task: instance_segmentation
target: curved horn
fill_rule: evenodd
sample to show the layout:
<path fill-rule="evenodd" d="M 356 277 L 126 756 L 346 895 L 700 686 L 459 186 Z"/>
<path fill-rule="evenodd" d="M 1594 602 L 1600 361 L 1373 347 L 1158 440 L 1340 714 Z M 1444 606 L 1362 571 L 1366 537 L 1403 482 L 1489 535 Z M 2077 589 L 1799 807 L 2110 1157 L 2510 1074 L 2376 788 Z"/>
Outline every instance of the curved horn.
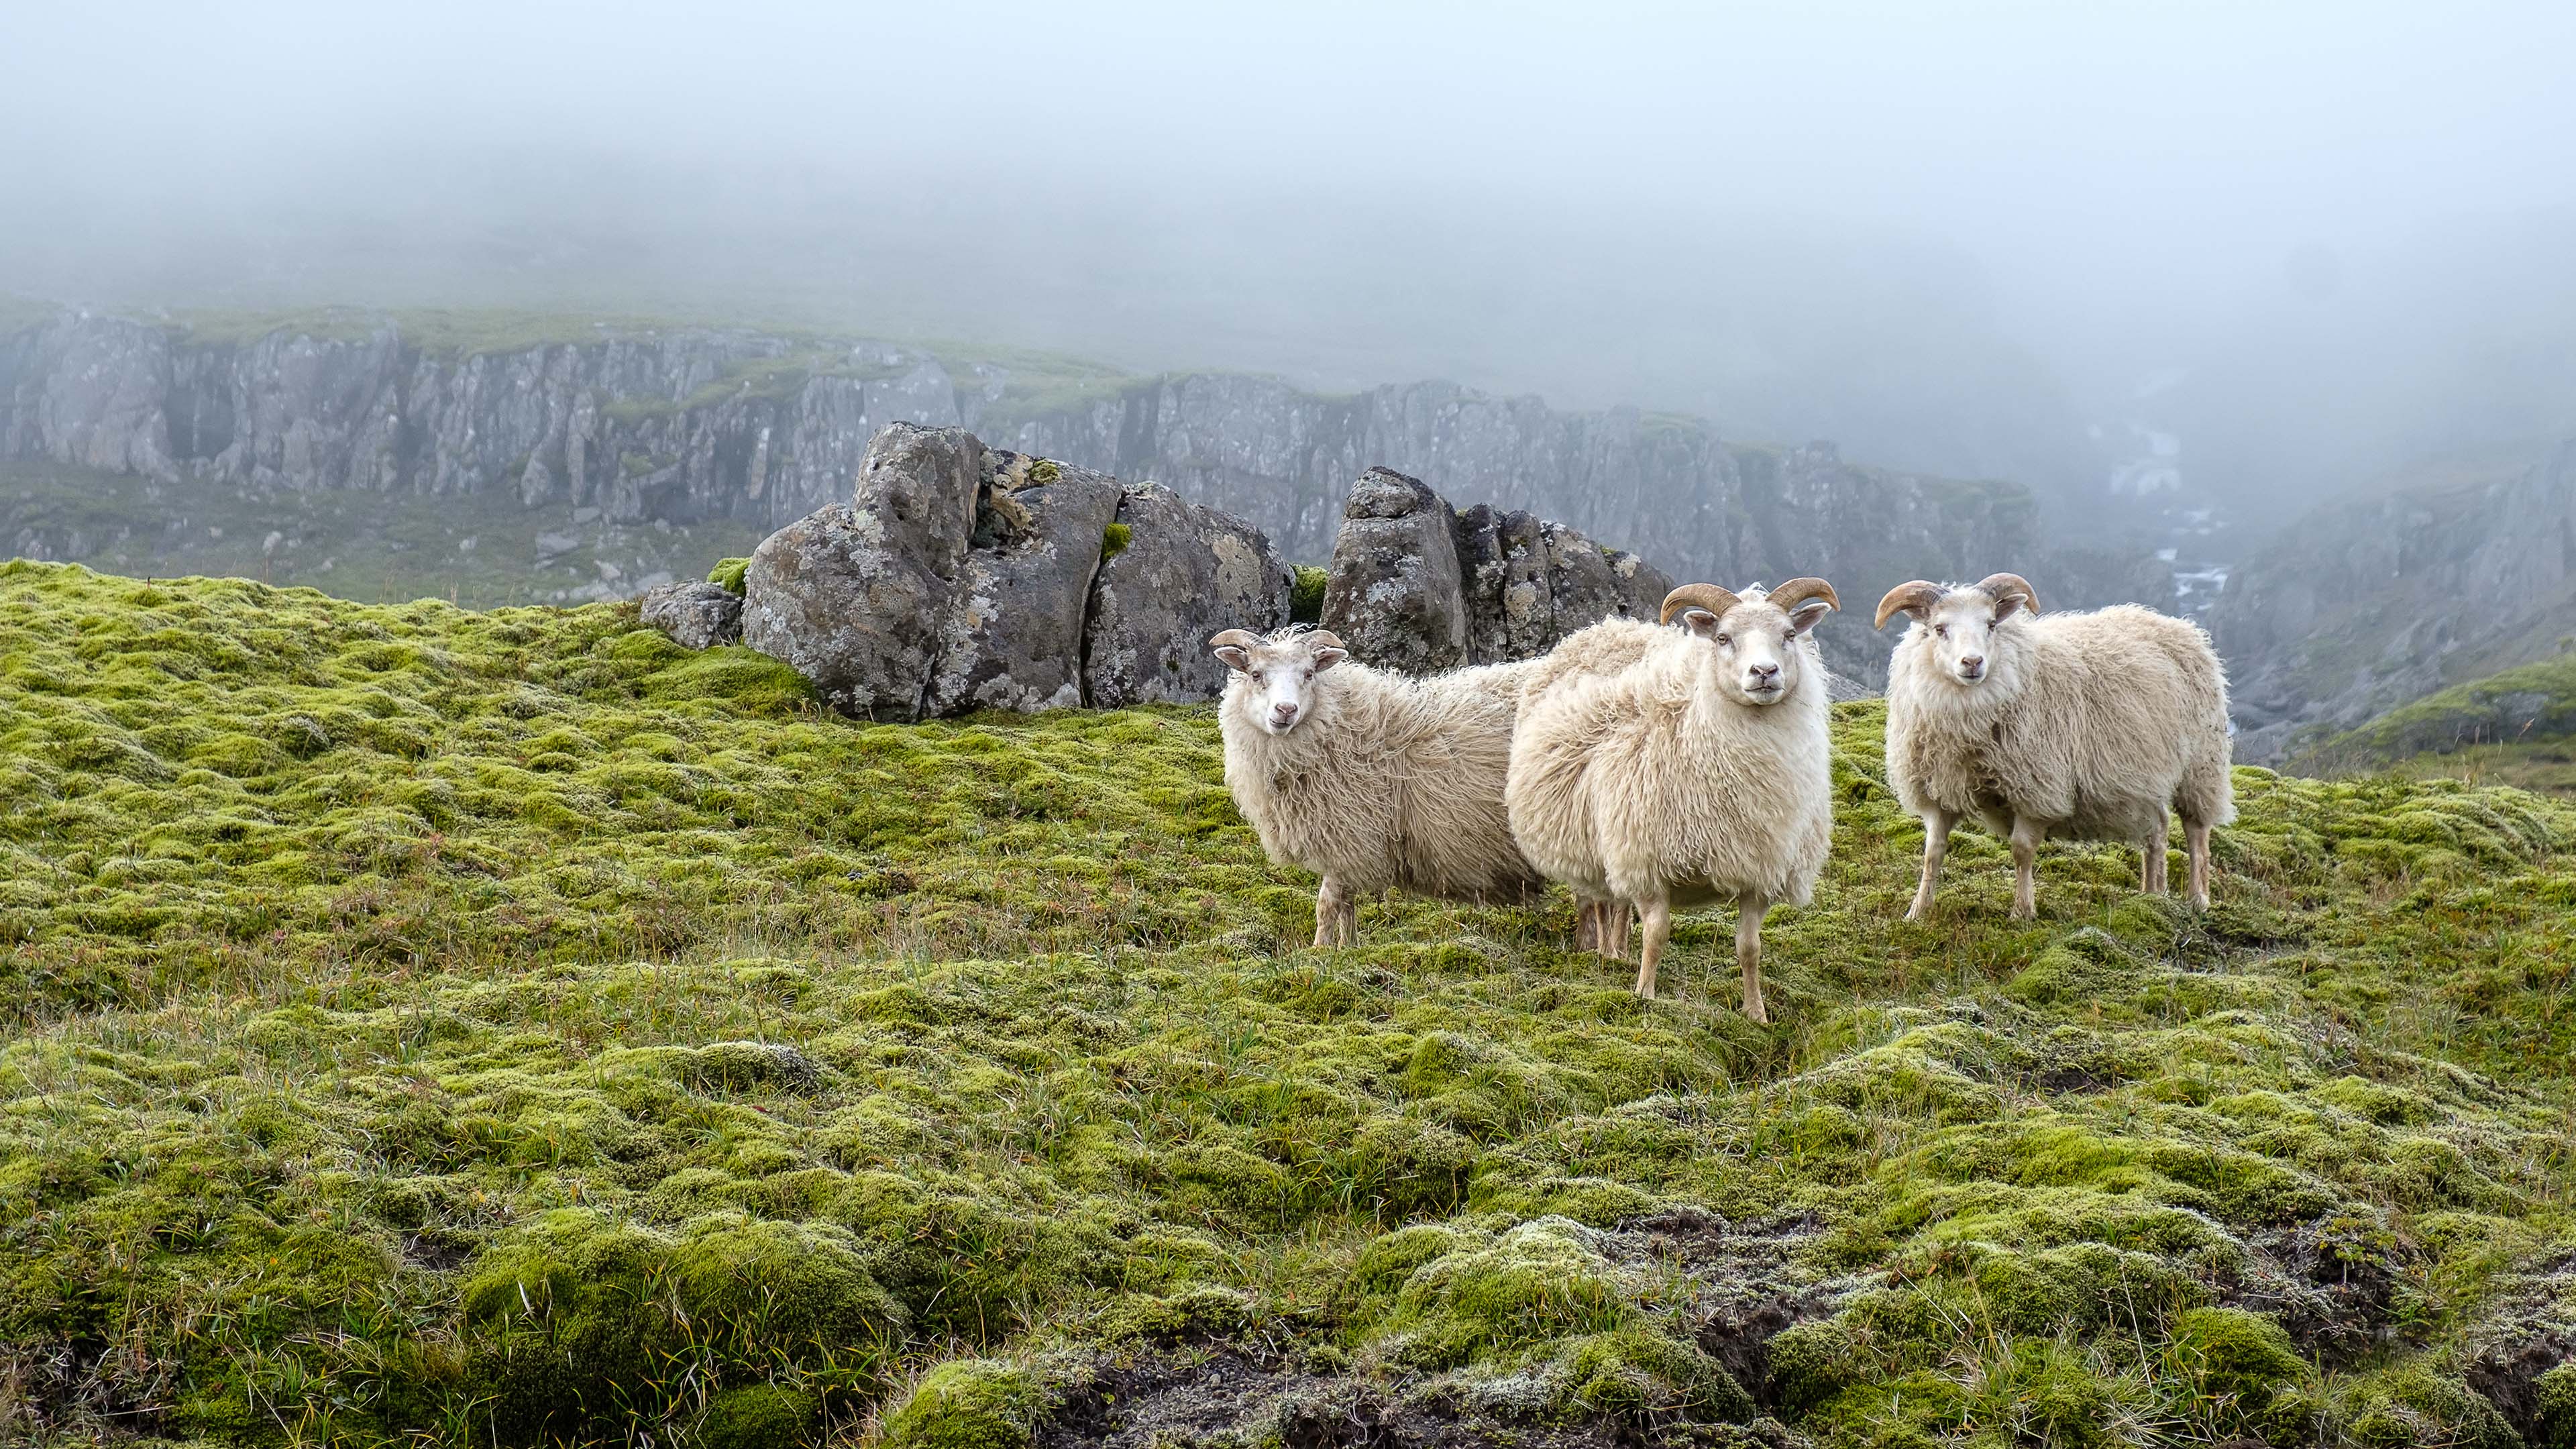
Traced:
<path fill-rule="evenodd" d="M 1210 650 L 1226 647 L 1231 647 L 1248 649 L 1259 645 L 1262 641 L 1258 635 L 1248 630 L 1237 628 L 1223 631 L 1211 637 L 1208 642 Z"/>
<path fill-rule="evenodd" d="M 1334 633 L 1316 627 L 1303 632 L 1299 637 L 1303 640 L 1312 642 L 1320 647 L 1340 649 L 1345 647 L 1342 640 Z"/>
<path fill-rule="evenodd" d="M 1873 628 L 1882 629 L 1896 613 L 1926 610 L 1936 603 L 1946 591 L 1940 585 L 1924 580 L 1913 580 L 1893 588 L 1882 598 L 1877 609 Z"/>
<path fill-rule="evenodd" d="M 2033 614 L 2039 612 L 2040 606 L 2033 588 L 2025 579 L 2013 573 L 1996 573 L 1981 581 L 1976 587 L 1991 596 L 2000 604 L 2009 598 L 2018 596 L 2026 609 Z"/>
<path fill-rule="evenodd" d="M 1786 581 L 1768 592 L 1767 599 L 1785 611 L 1794 612 L 1799 605 L 1813 599 L 1821 599 L 1838 612 L 1840 607 L 1838 598 L 1830 584 L 1821 578 L 1801 577 Z"/>
<path fill-rule="evenodd" d="M 1735 593 L 1716 585 L 1703 583 L 1678 586 L 1666 596 L 1661 608 L 1660 622 L 1669 624 L 1678 612 L 1686 608 L 1701 608 L 1721 617 L 1741 601 Z"/>

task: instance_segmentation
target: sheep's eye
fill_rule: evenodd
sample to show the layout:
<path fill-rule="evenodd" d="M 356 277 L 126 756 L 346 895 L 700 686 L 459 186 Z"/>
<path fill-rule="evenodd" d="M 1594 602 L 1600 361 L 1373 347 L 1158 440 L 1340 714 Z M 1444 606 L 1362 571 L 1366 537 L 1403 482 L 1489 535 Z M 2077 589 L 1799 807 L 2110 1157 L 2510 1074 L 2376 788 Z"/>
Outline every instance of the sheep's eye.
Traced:
<path fill-rule="evenodd" d="M 1726 634 L 1721 633 L 1717 637 L 1715 642 L 1722 647 L 1726 647 L 1731 645 L 1731 636 Z"/>
<path fill-rule="evenodd" d="M 1266 676 L 1264 672 L 1260 671 L 1254 671 L 1251 676 L 1256 684 L 1266 682 Z"/>
<path fill-rule="evenodd" d="M 1950 631 L 1948 626 L 1946 624 L 1936 626 L 1936 636 L 1946 639 L 1949 635 Z"/>
<path fill-rule="evenodd" d="M 1794 641 L 1795 635 L 1795 630 L 1784 631 L 1782 638 L 1783 642 L 1788 643 Z"/>
<path fill-rule="evenodd" d="M 1304 669 L 1302 677 L 1306 679 L 1311 679 L 1315 672 L 1313 668 L 1309 667 Z"/>

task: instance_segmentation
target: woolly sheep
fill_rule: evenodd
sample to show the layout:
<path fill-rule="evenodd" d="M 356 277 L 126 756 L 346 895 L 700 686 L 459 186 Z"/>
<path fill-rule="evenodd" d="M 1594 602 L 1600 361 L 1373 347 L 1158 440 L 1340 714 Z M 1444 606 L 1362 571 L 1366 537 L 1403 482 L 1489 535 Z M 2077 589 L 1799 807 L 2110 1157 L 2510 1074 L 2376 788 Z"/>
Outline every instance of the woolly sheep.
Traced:
<path fill-rule="evenodd" d="M 1633 903 L 1644 923 L 1636 991 L 1651 998 L 1674 911 L 1732 897 L 1740 909 L 1736 948 L 1746 1015 L 1767 1022 L 1759 974 L 1761 921 L 1772 903 L 1806 904 L 1831 844 L 1831 786 L 1826 675 L 1810 631 L 1839 602 L 1824 580 L 1805 578 L 1739 595 L 1709 584 L 1688 585 L 1667 596 L 1662 617 L 1684 627 L 1658 633 L 1634 663 L 1614 674 L 1570 674 L 1525 704 L 1514 739 L 1506 796 L 1511 827 L 1532 864 L 1608 915 L 1624 943 L 1624 903 Z"/>
<path fill-rule="evenodd" d="M 1887 774 L 1904 808 L 1925 821 L 1921 883 L 1906 918 L 1919 920 L 1929 913 L 1949 834 L 1961 816 L 1974 814 L 1995 834 L 2009 839 L 2016 868 L 2015 919 L 2035 915 L 2035 851 L 2047 836 L 2131 842 L 2141 850 L 2141 890 L 2165 892 L 2168 808 L 2184 821 L 2189 854 L 2189 899 L 2194 908 L 2209 905 L 2209 830 L 2234 820 L 2224 669 L 2202 629 L 2132 604 L 2040 618 L 2033 587 L 2020 576 L 2000 572 L 1969 588 L 1912 581 L 1888 592 L 1877 610 L 1878 628 L 1900 612 L 1913 620 L 1893 650 L 1887 694 Z"/>
<path fill-rule="evenodd" d="M 1481 666 L 1417 680 L 1351 661 L 1338 636 L 1296 626 L 1264 636 L 1236 628 L 1213 636 L 1209 647 L 1233 671 L 1218 709 L 1228 788 L 1273 861 L 1318 873 L 1315 945 L 1352 945 L 1359 898 L 1396 886 L 1421 895 L 1472 902 L 1527 903 L 1544 884 L 1513 841 L 1502 799 L 1523 664 Z"/>

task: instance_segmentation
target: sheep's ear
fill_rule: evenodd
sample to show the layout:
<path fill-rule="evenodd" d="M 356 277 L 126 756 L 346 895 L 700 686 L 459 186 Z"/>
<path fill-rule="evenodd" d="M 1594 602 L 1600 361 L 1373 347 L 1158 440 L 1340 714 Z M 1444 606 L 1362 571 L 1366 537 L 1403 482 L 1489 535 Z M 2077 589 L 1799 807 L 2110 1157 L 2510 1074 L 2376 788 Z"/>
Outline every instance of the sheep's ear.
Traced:
<path fill-rule="evenodd" d="M 1337 647 L 1323 647 L 1313 652 L 1314 668 L 1319 671 L 1327 669 L 1347 659 L 1349 655 L 1347 650 Z"/>
<path fill-rule="evenodd" d="M 1221 632 L 1210 639 L 1211 654 L 1234 670 L 1247 671 L 1250 663 L 1249 648 L 1258 641 L 1247 630 L 1234 629 Z"/>
<path fill-rule="evenodd" d="M 1715 635 L 1719 621 L 1718 615 L 1706 609 L 1688 608 L 1680 614 L 1678 622 L 1691 633 L 1704 638 L 1710 638 Z"/>
<path fill-rule="evenodd" d="M 1791 631 L 1793 635 L 1803 635 L 1813 629 L 1826 614 L 1834 611 L 1835 606 L 1824 599 L 1814 599 L 1800 605 L 1790 613 Z"/>

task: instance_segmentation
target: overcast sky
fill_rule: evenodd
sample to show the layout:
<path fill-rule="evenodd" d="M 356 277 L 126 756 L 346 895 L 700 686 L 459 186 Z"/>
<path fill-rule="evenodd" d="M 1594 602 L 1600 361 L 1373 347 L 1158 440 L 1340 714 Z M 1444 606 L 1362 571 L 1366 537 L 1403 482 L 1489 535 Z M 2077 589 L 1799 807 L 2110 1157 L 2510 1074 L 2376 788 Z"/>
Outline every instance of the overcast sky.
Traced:
<path fill-rule="evenodd" d="M 2234 360 L 2314 431 L 2456 384 L 2414 378 L 2432 356 L 2526 355 L 2576 318 L 2559 246 L 2576 236 L 2576 4 L 2292 3 L 1332 4 L 502 5 L 13 5 L 0 24 L 0 290 L 105 302 L 502 300 L 801 307 L 894 330 L 1053 346 L 1141 366 L 1250 366 L 1345 386 L 1436 372 L 1576 403 L 1692 407 L 1754 431 L 1833 429 L 1917 465 L 2025 473 L 2090 465 L 2018 434 L 2104 418 L 2142 381 Z"/>

